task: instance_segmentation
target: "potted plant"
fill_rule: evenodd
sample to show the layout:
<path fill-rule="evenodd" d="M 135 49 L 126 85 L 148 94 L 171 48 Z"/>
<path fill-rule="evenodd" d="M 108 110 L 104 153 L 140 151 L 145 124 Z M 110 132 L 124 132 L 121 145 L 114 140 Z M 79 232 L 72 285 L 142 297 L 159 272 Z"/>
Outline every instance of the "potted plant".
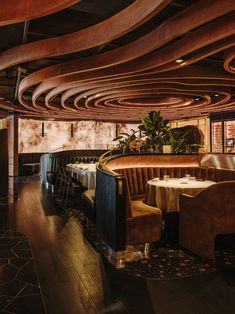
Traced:
<path fill-rule="evenodd" d="M 133 140 L 129 145 L 130 150 L 136 151 L 136 149 L 139 153 L 141 150 L 144 146 L 144 144 L 145 142 L 141 139 L 136 138 L 136 139 Z"/>
<path fill-rule="evenodd" d="M 168 125 L 169 121 L 164 119 L 160 114 L 160 111 L 150 111 L 146 116 L 141 119 L 141 124 L 139 125 L 139 129 L 143 132 L 146 137 L 145 144 L 145 148 L 148 150 L 146 151 L 162 153 L 163 151 L 163 146 L 164 142 L 168 141 L 170 137 L 170 129 Z"/>
<path fill-rule="evenodd" d="M 118 141 L 118 145 L 117 143 L 116 148 L 122 150 L 123 152 L 124 153 L 131 148 L 130 144 L 134 141 L 135 141 L 137 137 L 136 136 L 135 134 L 140 131 L 136 130 L 138 131 L 131 129 L 131 134 L 125 133 L 124 132 L 119 134 L 118 136 L 113 139 L 113 141 Z"/>
<path fill-rule="evenodd" d="M 178 152 L 191 153 L 198 153 L 201 145 L 203 141 L 203 135 L 202 133 L 197 126 L 193 125 L 187 125 L 182 127 L 171 129 L 171 132 L 173 136 L 178 142 L 179 149 L 180 151 Z"/>
<path fill-rule="evenodd" d="M 172 146 L 174 139 L 173 137 L 170 137 L 169 140 L 167 140 L 163 141 L 163 152 L 164 154 L 171 153 L 172 153 Z"/>

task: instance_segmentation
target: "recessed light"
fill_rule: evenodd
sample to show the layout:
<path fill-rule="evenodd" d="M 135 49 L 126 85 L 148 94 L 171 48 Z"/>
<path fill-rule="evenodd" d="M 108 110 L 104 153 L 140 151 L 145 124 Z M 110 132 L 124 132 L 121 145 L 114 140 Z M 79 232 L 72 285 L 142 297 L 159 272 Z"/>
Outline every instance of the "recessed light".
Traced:
<path fill-rule="evenodd" d="M 214 94 L 214 97 L 219 97 L 219 94 L 215 93 L 217 94 Z"/>
<path fill-rule="evenodd" d="M 178 59 L 174 62 L 179 63 L 181 63 L 185 60 L 181 59 Z"/>
<path fill-rule="evenodd" d="M 197 97 L 196 96 L 195 101 L 199 101 L 200 99 L 201 98 Z"/>

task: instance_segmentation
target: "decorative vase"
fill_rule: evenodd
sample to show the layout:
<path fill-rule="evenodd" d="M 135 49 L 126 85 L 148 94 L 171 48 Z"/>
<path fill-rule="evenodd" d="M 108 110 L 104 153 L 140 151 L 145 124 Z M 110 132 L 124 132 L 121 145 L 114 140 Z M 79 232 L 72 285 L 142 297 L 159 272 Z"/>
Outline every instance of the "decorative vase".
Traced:
<path fill-rule="evenodd" d="M 172 149 L 171 145 L 163 145 L 163 152 L 164 154 L 168 154 L 172 153 Z"/>

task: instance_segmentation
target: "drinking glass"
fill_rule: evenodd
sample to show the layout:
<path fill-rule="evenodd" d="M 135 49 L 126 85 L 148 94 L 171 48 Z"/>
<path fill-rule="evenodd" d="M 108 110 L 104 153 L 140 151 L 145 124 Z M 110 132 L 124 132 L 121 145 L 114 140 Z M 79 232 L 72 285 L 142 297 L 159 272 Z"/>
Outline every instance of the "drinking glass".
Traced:
<path fill-rule="evenodd" d="M 170 178 L 170 176 L 168 175 L 164 175 L 163 179 L 166 181 L 168 181 Z"/>

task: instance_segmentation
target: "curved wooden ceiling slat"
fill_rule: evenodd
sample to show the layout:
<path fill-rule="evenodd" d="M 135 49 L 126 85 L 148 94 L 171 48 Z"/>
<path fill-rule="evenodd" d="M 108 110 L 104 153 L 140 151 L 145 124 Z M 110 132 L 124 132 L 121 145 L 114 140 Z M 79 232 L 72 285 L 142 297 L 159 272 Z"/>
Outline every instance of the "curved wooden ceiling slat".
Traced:
<path fill-rule="evenodd" d="M 170 6 L 161 12 L 170 1 L 148 1 L 149 7 L 146 0 L 138 0 L 128 7 L 105 21 L 76 33 L 86 37 L 80 37 L 73 44 L 66 41 L 72 39 L 75 33 L 61 36 L 65 41 L 58 43 L 58 37 L 13 48 L 2 53 L 0 61 L 3 67 L 35 58 L 41 58 L 45 55 L 57 55 L 74 51 L 81 51 L 125 34 L 132 36 L 131 30 L 157 14 L 150 22 L 150 31 L 146 26 L 141 26 L 145 31 L 135 39 L 122 43 L 120 47 L 104 52 L 96 50 L 96 55 L 88 57 L 83 57 L 63 63 L 50 66 L 35 72 L 23 79 L 19 88 L 19 99 L 21 104 L 17 106 L 5 102 L 0 104 L 5 109 L 21 112 L 25 115 L 31 116 L 50 117 L 58 119 L 91 119 L 109 121 L 135 121 L 151 110 L 161 110 L 162 115 L 170 119 L 174 119 L 178 117 L 189 117 L 217 111 L 234 109 L 235 65 L 235 0 L 202 0 L 191 4 L 187 4 L 185 9 L 179 9 L 169 15 L 164 22 L 164 17 Z M 39 43 L 47 45 L 40 47 L 42 51 L 29 51 L 30 47 L 38 47 Z M 101 38 L 94 38 L 101 30 L 103 24 Z M 17 52 L 14 60 L 11 54 Z M 132 16 L 135 9 L 138 15 Z M 125 20 L 120 23 L 121 15 Z M 6 52 L 10 53 L 7 61 Z M 161 22 L 156 22 L 160 16 Z M 97 33 L 91 33 L 92 28 Z"/>
<path fill-rule="evenodd" d="M 224 66 L 225 70 L 231 73 L 235 74 L 235 44 L 234 47 L 231 48 L 225 51 L 224 56 Z"/>
<path fill-rule="evenodd" d="M 173 70 L 180 66 L 175 63 L 177 52 L 177 50 L 181 50 L 185 48 L 186 52 L 190 51 L 187 46 L 182 45 L 182 41 L 178 41 L 176 45 L 174 44 L 153 54 L 152 59 L 155 65 L 158 66 L 158 73 L 163 71 L 163 68 L 165 71 L 169 70 Z M 203 49 L 201 49 L 192 54 L 187 60 L 188 65 L 192 63 L 202 59 L 213 54 L 235 45 L 235 36 L 232 36 L 207 47 L 207 46 Z M 78 92 L 76 88 L 71 89 L 62 97 L 62 101 L 65 102 L 67 98 L 71 97 Z M 206 41 L 201 41 L 199 35 L 198 38 L 190 38 L 189 42 L 195 46 L 198 40 L 200 45 L 208 44 L 210 42 Z M 54 89 L 48 93 L 45 100 L 47 104 L 51 98 L 56 96 L 58 92 Z M 208 38 L 212 41 L 218 39 L 214 35 L 213 31 L 208 33 Z M 168 66 L 168 63 L 164 68 L 159 67 L 160 64 L 164 64 L 164 59 L 166 63 L 174 60 L 174 62 L 171 62 Z M 148 66 L 148 58 L 143 62 L 145 66 Z M 172 50 L 174 52 L 170 58 L 169 54 Z M 64 90 L 68 90 L 68 86 L 64 85 Z M 219 39 L 222 33 L 217 32 Z M 59 89 L 59 93 L 63 92 L 63 88 Z M 231 27 L 230 29 L 233 33 L 235 29 Z M 235 27 L 235 18 L 233 21 L 234 27 Z M 191 51 L 194 51 L 193 50 L 191 46 Z M 180 51 L 179 51 L 179 55 L 181 55 Z M 224 34 L 223 29 L 222 34 Z M 138 64 L 141 65 L 141 62 Z"/>
<path fill-rule="evenodd" d="M 114 69 L 117 69 L 119 75 L 121 70 L 123 74 L 128 73 L 129 75 L 134 72 L 145 71 L 150 68 L 154 67 L 154 73 L 158 73 L 176 69 L 182 66 L 174 62 L 169 65 L 171 66 L 159 67 L 160 65 L 165 63 L 176 59 L 177 53 L 177 49 L 183 52 L 185 46 L 185 51 L 188 53 L 202 46 L 220 39 L 224 36 L 228 36 L 235 33 L 235 15 L 233 15 L 219 30 L 212 25 L 214 27 L 209 28 L 207 32 L 203 31 L 204 37 L 204 41 L 201 41 L 201 32 L 196 32 L 200 34 L 197 37 L 190 34 L 188 42 L 187 40 L 188 45 L 182 45 L 183 39 L 177 43 L 144 57 L 126 65 L 104 70 L 102 70 L 102 75 L 100 73 L 95 75 L 95 77 L 101 76 L 103 77 L 109 73 L 116 74 Z M 205 55 L 209 55 L 222 50 L 224 46 L 228 45 L 228 47 L 235 44 L 235 38 L 229 38 L 231 39 L 226 39 L 226 43 L 223 42 L 217 45 L 210 47 L 206 49 L 198 55 L 193 58 L 187 60 L 187 64 L 193 63 L 199 59 L 203 58 Z M 50 79 L 43 84 L 39 85 L 33 94 L 33 103 L 35 103 L 37 98 L 43 93 L 52 87 L 49 85 Z M 90 72 L 88 79 L 94 78 L 93 72 Z M 62 83 L 66 77 L 61 77 Z M 172 51 L 174 52 L 172 55 Z"/>
<path fill-rule="evenodd" d="M 33 19 L 47 15 L 61 10 L 81 1 L 82 0 L 55 0 L 51 1 L 45 0 L 5 0 L 0 0 L 0 12 L 1 10 L 0 19 L 0 26 L 17 23 Z"/>
<path fill-rule="evenodd" d="M 178 73 L 178 78 L 187 76 L 188 78 L 190 77 L 195 79 L 195 75 L 197 79 L 200 80 L 204 77 L 207 78 L 211 76 L 212 73 L 213 75 L 213 76 L 218 78 L 219 79 L 224 78 L 228 79 L 230 78 L 231 80 L 231 76 L 225 73 L 218 69 L 214 69 L 214 71 L 211 70 L 213 69 L 202 68 L 200 69 L 197 67 L 197 74 L 196 71 L 194 71 L 192 73 L 189 73 L 189 71 L 190 70 L 186 68 L 178 70 L 180 73 L 181 71 L 180 76 Z M 175 76 L 177 79 L 177 71 L 175 71 L 173 76 Z M 167 76 L 165 74 L 165 80 Z M 215 85 L 216 83 L 216 78 L 215 80 Z M 108 112 L 107 116 L 109 114 Z M 188 74 L 191 74 L 191 76 L 190 75 Z M 204 83 L 205 85 L 205 82 Z M 104 117 L 105 119 L 105 116 Z"/>
<path fill-rule="evenodd" d="M 18 64 L 32 60 L 44 58 L 52 56 L 57 56 L 85 50 L 111 41 L 129 32 L 146 21 L 168 4 L 171 0 L 137 0 L 125 9 L 113 16 L 95 25 L 73 33 L 29 43 L 25 44 L 6 50 L 0 54 L 0 69 L 6 68 Z"/>
<path fill-rule="evenodd" d="M 139 58 L 128 64 L 128 69 L 130 73 L 132 69 L 137 72 L 139 67 L 141 69 L 141 60 L 147 70 L 146 62 L 146 58 L 140 59 L 139 57 L 148 53 L 153 50 L 158 48 L 167 42 L 186 32 L 202 25 L 203 23 L 208 22 L 228 12 L 227 1 L 224 10 L 222 8 L 218 11 L 216 10 L 219 1 L 208 1 L 202 8 L 197 4 L 175 16 L 150 33 L 134 42 L 123 47 L 92 57 L 53 66 L 43 69 L 34 73 L 21 82 L 19 89 L 20 95 L 22 90 L 53 77 L 73 73 L 93 70 L 95 76 L 98 73 L 96 69 L 101 69 L 112 66 L 119 63 L 123 63 L 132 59 Z M 205 33 L 204 37 L 208 37 L 204 40 L 213 40 L 212 32 L 216 33 L 218 28 L 221 29 L 221 34 L 226 27 L 228 33 L 230 34 L 234 33 L 234 29 L 235 13 L 231 13 L 226 19 L 226 24 L 221 20 L 213 22 L 208 28 L 207 24 L 202 30 L 196 31 L 194 36 L 190 35 L 192 38 L 183 39 L 178 45 L 180 51 L 173 56 L 173 60 L 184 53 L 184 45 L 187 41 L 191 46 L 196 37 L 199 45 L 203 45 L 203 41 L 199 38 Z M 164 58 L 165 54 L 165 50 L 164 52 L 152 57 L 152 63 L 154 63 L 156 58 Z M 121 65 L 116 67 L 120 72 L 122 68 L 126 71 L 126 66 L 124 63 L 123 68 Z M 168 48 L 171 54 L 176 48 L 174 44 L 173 47 Z M 45 84 L 40 87 L 43 91 L 43 86 L 49 83 L 46 80 Z M 233 7 L 235 11 L 235 3 L 233 0 Z M 103 69 L 103 75 L 105 75 L 105 71 Z M 210 11 L 210 15 L 208 15 L 208 11 Z M 112 73 L 116 70 L 112 69 Z M 149 57 L 148 62 L 151 62 Z M 226 33 L 224 36 L 228 36 Z"/>

